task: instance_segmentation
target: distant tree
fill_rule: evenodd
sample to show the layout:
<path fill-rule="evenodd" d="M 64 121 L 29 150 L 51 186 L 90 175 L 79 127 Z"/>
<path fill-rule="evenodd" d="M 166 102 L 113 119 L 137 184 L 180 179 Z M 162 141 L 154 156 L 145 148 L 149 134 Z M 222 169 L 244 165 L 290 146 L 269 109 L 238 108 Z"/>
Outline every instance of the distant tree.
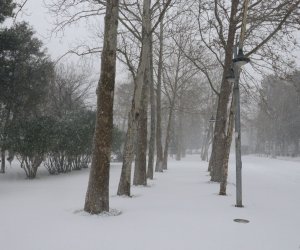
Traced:
<path fill-rule="evenodd" d="M 295 156 L 299 155 L 300 125 L 300 86 L 299 81 L 300 73 L 296 72 L 288 78 L 283 80 L 273 75 L 264 78 L 261 85 L 260 94 L 260 100 L 257 115 L 255 121 L 257 133 L 256 148 L 256 152 L 268 155 L 275 157 L 279 155 L 288 156 Z"/>
<path fill-rule="evenodd" d="M 118 158 L 118 160 L 120 160 L 122 159 L 122 155 L 121 148 L 124 142 L 125 133 L 118 128 L 119 127 L 114 126 L 113 128 L 113 132 L 112 139 L 113 137 L 112 146 L 112 152 L 116 154 Z"/>
<path fill-rule="evenodd" d="M 86 64 L 80 65 L 80 67 L 73 64 L 58 64 L 55 68 L 53 79 L 50 83 L 49 90 L 49 94 L 47 100 L 47 112 L 54 116 L 62 117 L 69 114 L 83 109 L 87 107 L 90 92 L 89 92 L 92 85 L 94 83 L 90 76 L 91 74 L 89 67 Z"/>

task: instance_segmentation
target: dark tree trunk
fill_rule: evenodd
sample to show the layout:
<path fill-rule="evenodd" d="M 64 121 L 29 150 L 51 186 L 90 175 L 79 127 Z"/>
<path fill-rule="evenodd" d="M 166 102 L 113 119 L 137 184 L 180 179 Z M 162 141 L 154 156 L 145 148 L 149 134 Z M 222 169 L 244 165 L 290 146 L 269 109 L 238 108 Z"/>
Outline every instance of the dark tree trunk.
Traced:
<path fill-rule="evenodd" d="M 108 0 L 107 2 L 105 20 L 104 37 L 104 41 L 101 60 L 101 72 L 97 90 L 97 107 L 96 124 L 94 136 L 94 146 L 89 181 L 86 196 L 84 210 L 89 213 L 94 214 L 98 214 L 102 212 L 109 211 L 109 183 L 110 161 L 112 139 L 113 119 L 113 109 L 114 93 L 116 69 L 117 30 L 118 24 L 119 2 L 118 0 Z"/>
<path fill-rule="evenodd" d="M 3 149 L 1 149 L 1 166 L 0 173 L 5 173 L 5 150 Z"/>
<path fill-rule="evenodd" d="M 227 129 L 229 121 L 229 116 L 228 118 L 229 111 L 228 107 L 230 103 L 230 96 L 232 92 L 232 85 L 226 80 L 226 76 L 231 68 L 236 27 L 237 23 L 236 16 L 239 0 L 232 0 L 231 12 L 229 29 L 225 54 L 225 58 L 223 74 L 217 110 L 216 121 L 212 151 L 209 163 L 209 167 L 211 170 L 211 181 L 221 182 L 223 174 L 223 169 L 224 160 L 226 153 L 228 145 L 227 144 Z"/>

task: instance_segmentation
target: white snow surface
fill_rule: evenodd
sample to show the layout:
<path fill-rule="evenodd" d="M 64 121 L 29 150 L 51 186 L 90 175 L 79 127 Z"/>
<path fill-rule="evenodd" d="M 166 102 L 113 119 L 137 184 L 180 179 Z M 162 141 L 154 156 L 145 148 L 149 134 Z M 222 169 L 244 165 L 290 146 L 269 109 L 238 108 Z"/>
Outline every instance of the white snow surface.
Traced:
<path fill-rule="evenodd" d="M 280 160 L 251 156 L 243 157 L 243 198 L 244 208 L 235 208 L 235 177 L 233 157 L 231 161 L 227 196 L 218 196 L 219 184 L 209 182 L 206 162 L 201 162 L 199 155 L 191 155 L 178 162 L 170 160 L 168 170 L 163 173 L 155 173 L 155 179 L 149 182 L 149 187 L 132 187 L 133 198 L 116 197 L 116 193 L 121 167 L 120 163 L 111 164 L 110 188 L 111 192 L 110 203 L 111 208 L 119 210 L 123 213 L 117 216 L 104 216 L 90 215 L 82 212 L 88 180 L 88 169 L 55 176 L 49 176 L 44 168 L 39 169 L 37 180 L 26 180 L 24 172 L 17 166 L 17 162 L 7 169 L 7 173 L 0 176 L 0 250 L 7 250 L 198 250 L 295 250 L 300 248 L 300 162 Z M 242 224 L 232 221 L 237 218 L 250 220 L 249 224 Z"/>

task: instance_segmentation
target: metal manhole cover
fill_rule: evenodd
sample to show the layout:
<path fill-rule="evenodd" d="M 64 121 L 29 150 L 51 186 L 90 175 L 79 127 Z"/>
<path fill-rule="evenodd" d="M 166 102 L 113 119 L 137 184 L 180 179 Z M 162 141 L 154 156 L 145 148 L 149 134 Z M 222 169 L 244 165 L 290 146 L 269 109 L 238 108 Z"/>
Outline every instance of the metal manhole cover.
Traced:
<path fill-rule="evenodd" d="M 235 222 L 240 223 L 244 223 L 245 224 L 251 222 L 249 220 L 243 219 L 234 219 Z"/>

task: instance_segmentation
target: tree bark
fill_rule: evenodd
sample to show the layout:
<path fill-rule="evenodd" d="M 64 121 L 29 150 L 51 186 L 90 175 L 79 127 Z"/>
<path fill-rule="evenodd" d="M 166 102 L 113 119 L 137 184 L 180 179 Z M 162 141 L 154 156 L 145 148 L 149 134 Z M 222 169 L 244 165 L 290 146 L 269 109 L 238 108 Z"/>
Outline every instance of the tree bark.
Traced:
<path fill-rule="evenodd" d="M 5 173 L 5 150 L 3 149 L 1 149 L 1 166 L 0 173 Z"/>
<path fill-rule="evenodd" d="M 224 156 L 223 165 L 222 181 L 220 183 L 220 189 L 219 194 L 222 195 L 226 195 L 227 182 L 228 174 L 228 164 L 229 160 L 230 150 L 232 139 L 234 124 L 234 98 L 232 97 L 230 112 L 229 117 L 229 122 L 227 134 L 226 149 Z"/>
<path fill-rule="evenodd" d="M 148 163 L 147 178 L 152 179 L 153 179 L 154 162 L 155 148 L 155 143 L 156 125 L 156 121 L 155 98 L 154 91 L 153 72 L 153 54 L 152 39 L 151 37 L 150 62 L 150 83 L 149 81 L 150 87 L 150 98 L 151 116 L 150 135 L 149 146 Z"/>
<path fill-rule="evenodd" d="M 117 32 L 118 24 L 119 2 L 118 0 L 108 0 L 107 2 L 105 20 L 104 37 L 104 41 L 101 60 L 101 72 L 97 90 L 97 105 L 96 124 L 94 136 L 94 146 L 89 181 L 86 196 L 84 210 L 89 213 L 94 214 L 98 214 L 102 212 L 109 211 L 109 182 L 110 160 L 112 139 L 113 121 L 113 109 L 114 93 L 116 69 Z"/>
<path fill-rule="evenodd" d="M 128 119 L 128 126 L 125 141 L 123 153 L 123 161 L 121 174 L 118 188 L 117 195 L 122 196 L 122 195 L 131 197 L 131 191 L 130 187 L 131 183 L 131 166 L 134 156 L 134 141 L 135 127 L 136 125 L 134 121 L 134 111 L 133 109 L 129 112 Z"/>
<path fill-rule="evenodd" d="M 149 63 L 148 65 L 145 72 L 145 79 L 142 94 L 142 103 L 139 118 L 138 116 L 139 122 L 138 124 L 137 135 L 136 154 L 134 174 L 133 185 L 142 185 L 146 186 L 147 184 L 147 178 L 146 174 L 147 164 L 147 126 L 148 122 L 147 115 L 148 108 L 149 90 L 149 73 L 150 67 Z"/>
<path fill-rule="evenodd" d="M 157 121 L 156 122 L 156 152 L 157 154 L 155 171 L 158 172 L 163 172 L 163 156 L 162 139 L 161 118 L 161 93 L 162 77 L 163 57 L 163 41 L 164 37 L 163 22 L 161 22 L 160 25 L 159 46 L 159 56 L 157 78 L 156 102 L 157 103 L 156 108 Z"/>
<path fill-rule="evenodd" d="M 227 130 L 229 122 L 229 117 L 228 117 L 230 102 L 230 96 L 232 92 L 232 84 L 226 80 L 226 76 L 231 68 L 236 27 L 237 23 L 236 16 L 238 8 L 239 0 L 232 0 L 230 20 L 229 29 L 226 47 L 225 54 L 225 60 L 223 73 L 220 92 L 218 103 L 216 119 L 216 123 L 214 133 L 214 138 L 213 142 L 212 151 L 209 163 L 209 167 L 211 170 L 211 181 L 218 182 L 222 182 L 223 170 L 223 164 L 228 145 L 227 144 Z"/>

